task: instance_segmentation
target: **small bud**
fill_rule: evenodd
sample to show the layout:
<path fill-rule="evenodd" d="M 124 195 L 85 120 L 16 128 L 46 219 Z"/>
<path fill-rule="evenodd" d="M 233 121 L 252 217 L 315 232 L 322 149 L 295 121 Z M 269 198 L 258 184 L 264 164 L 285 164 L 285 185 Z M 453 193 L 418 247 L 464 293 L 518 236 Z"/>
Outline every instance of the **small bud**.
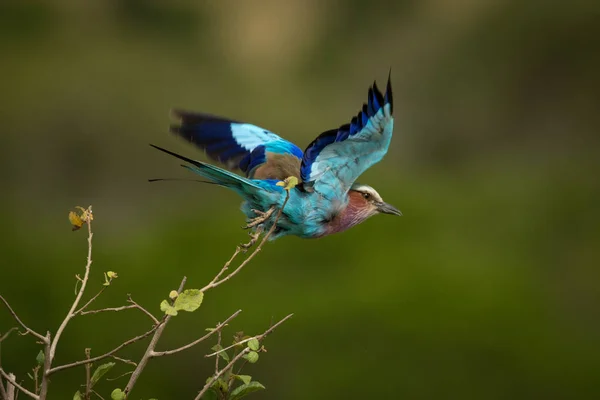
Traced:
<path fill-rule="evenodd" d="M 176 290 L 172 290 L 169 294 L 169 298 L 173 300 L 177 298 L 179 294 L 178 293 Z"/>
<path fill-rule="evenodd" d="M 118 276 L 116 272 L 112 271 L 109 271 L 106 273 L 109 279 L 114 279 L 118 278 Z"/>

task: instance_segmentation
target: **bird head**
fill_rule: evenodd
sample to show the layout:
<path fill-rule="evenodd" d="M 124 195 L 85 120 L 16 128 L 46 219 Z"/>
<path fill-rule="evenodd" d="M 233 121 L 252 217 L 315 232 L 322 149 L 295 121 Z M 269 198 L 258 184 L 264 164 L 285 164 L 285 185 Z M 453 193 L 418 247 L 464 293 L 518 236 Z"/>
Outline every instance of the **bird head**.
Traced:
<path fill-rule="evenodd" d="M 402 216 L 401 212 L 393 206 L 383 201 L 383 199 L 375 189 L 367 185 L 355 183 L 352 186 L 349 192 L 350 198 L 360 205 L 367 217 L 380 213 Z"/>

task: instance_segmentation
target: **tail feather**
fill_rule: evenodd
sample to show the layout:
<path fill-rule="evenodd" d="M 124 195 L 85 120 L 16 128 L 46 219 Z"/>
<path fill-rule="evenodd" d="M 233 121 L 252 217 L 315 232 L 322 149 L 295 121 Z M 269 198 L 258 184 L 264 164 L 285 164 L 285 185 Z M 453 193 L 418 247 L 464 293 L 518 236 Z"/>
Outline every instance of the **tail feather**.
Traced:
<path fill-rule="evenodd" d="M 182 166 L 219 185 L 230 188 L 242 193 L 247 192 L 251 188 L 255 190 L 264 190 L 263 188 L 250 180 L 231 172 L 215 166 L 202 162 L 194 160 L 155 145 L 151 144 L 149 145 L 161 151 L 187 162 L 192 165 L 182 165 Z"/>

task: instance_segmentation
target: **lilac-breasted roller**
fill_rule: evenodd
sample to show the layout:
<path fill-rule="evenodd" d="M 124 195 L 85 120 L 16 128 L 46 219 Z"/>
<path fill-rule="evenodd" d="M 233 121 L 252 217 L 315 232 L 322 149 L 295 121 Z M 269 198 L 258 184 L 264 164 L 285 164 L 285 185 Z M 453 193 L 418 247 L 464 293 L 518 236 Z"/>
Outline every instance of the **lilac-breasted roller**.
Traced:
<path fill-rule="evenodd" d="M 374 83 L 368 92 L 368 101 L 350 123 L 322 133 L 308 145 L 304 152 L 296 145 L 267 130 L 254 125 L 207 114 L 175 110 L 174 114 L 181 123 L 171 126 L 170 131 L 201 148 L 212 158 L 224 164 L 231 169 L 238 168 L 245 173 L 245 177 L 213 165 L 191 159 L 156 146 L 152 146 L 187 162 L 186 168 L 219 185 L 233 190 L 244 199 L 241 209 L 250 221 L 260 221 L 259 228 L 270 229 L 275 220 L 274 209 L 281 209 L 287 194 L 277 183 L 291 176 L 296 177 L 300 183 L 290 190 L 289 197 L 270 239 L 288 235 L 294 235 L 305 238 L 316 238 L 346 230 L 379 213 L 402 215 L 400 211 L 384 202 L 376 190 L 369 186 L 360 184 L 355 181 L 363 172 L 383 158 L 387 151 L 392 137 L 393 127 L 393 101 L 391 83 L 388 77 L 386 91 L 383 95 Z"/>

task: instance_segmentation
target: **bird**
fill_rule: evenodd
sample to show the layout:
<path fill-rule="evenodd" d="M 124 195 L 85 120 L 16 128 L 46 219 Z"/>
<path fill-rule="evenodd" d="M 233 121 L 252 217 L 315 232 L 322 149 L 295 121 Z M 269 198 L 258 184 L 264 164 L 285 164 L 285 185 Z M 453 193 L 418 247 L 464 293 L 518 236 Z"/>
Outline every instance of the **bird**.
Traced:
<path fill-rule="evenodd" d="M 195 160 L 153 144 L 154 148 L 186 162 L 183 166 L 213 183 L 236 192 L 244 200 L 240 209 L 247 216 L 248 227 L 256 234 L 269 230 L 271 234 L 268 239 L 272 240 L 288 235 L 304 238 L 319 238 L 349 229 L 380 213 L 401 216 L 402 212 L 384 201 L 381 196 L 373 187 L 357 182 L 358 177 L 370 167 L 382 160 L 388 150 L 393 132 L 393 98 L 390 72 L 384 94 L 378 89 L 376 81 L 369 87 L 367 101 L 350 122 L 321 133 L 303 151 L 293 143 L 268 130 L 255 125 L 209 114 L 173 109 L 172 114 L 178 123 L 170 125 L 170 132 L 205 151 L 210 158 L 225 165 L 229 170 L 202 161 Z M 281 182 L 293 177 L 299 183 L 291 188 L 284 188 Z M 239 169 L 245 176 L 229 171 Z"/>

